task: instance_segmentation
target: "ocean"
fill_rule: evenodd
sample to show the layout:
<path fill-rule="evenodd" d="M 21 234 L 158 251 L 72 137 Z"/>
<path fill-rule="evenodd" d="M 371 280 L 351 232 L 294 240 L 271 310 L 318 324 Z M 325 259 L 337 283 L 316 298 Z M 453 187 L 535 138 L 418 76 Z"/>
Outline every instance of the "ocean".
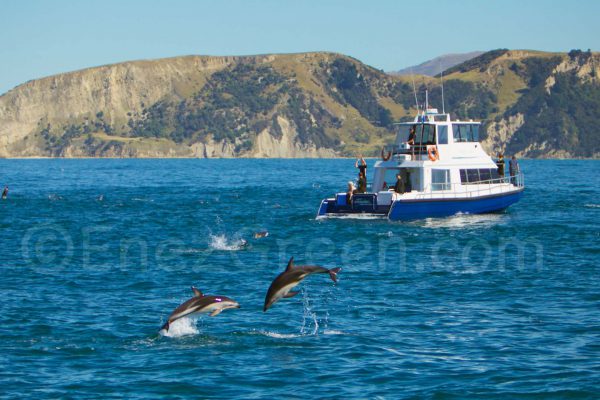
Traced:
<path fill-rule="evenodd" d="M 0 203 L 0 395 L 4 398 L 291 398 L 565 398 L 598 398 L 600 377 L 600 160 L 521 160 L 527 189 L 522 200 L 502 213 L 395 222 L 365 219 L 314 220 L 321 199 L 345 189 L 347 181 L 355 177 L 354 160 L 224 160 L 49 159 L 45 160 L 0 160 L 0 186 L 9 185 L 9 197 Z M 282 300 L 263 313 L 264 293 L 292 255 L 297 263 L 343 268 L 335 285 L 325 273 L 306 278 L 297 297 Z M 205 293 L 233 297 L 242 307 L 216 315 L 176 321 L 165 336 L 158 331 L 173 309 L 192 296 L 192 284 Z M 269 231 L 267 238 L 253 239 L 253 232 Z"/>

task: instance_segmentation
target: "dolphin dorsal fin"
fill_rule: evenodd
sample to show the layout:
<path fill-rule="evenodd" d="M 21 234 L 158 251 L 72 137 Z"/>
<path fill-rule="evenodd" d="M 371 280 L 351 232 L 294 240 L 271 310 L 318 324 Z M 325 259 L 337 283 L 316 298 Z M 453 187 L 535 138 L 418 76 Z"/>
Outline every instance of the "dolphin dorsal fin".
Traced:
<path fill-rule="evenodd" d="M 289 261 L 288 263 L 285 271 L 289 271 L 293 268 L 294 260 L 293 262 L 294 258 L 293 256 L 292 256 Z"/>
<path fill-rule="evenodd" d="M 195 297 L 202 297 L 203 295 L 203 294 L 200 290 L 193 286 L 191 287 L 193 288 L 191 288 L 194 293 Z"/>

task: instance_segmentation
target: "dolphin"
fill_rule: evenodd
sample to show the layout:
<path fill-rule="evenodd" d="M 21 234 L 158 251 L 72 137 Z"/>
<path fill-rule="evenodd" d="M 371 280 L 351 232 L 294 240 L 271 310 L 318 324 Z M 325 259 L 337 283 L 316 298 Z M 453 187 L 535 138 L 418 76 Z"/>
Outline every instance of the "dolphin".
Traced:
<path fill-rule="evenodd" d="M 171 323 L 181 318 L 195 314 L 206 313 L 210 313 L 209 316 L 214 317 L 226 309 L 235 308 L 240 308 L 240 306 L 237 302 L 230 298 L 225 296 L 212 296 L 204 295 L 201 291 L 194 287 L 191 288 L 194 293 L 194 296 L 179 306 L 172 312 L 167 321 L 161 328 L 168 331 Z"/>
<path fill-rule="evenodd" d="M 309 275 L 315 273 L 328 273 L 331 279 L 335 282 L 337 282 L 337 273 L 342 269 L 340 268 L 327 269 L 319 266 L 294 266 L 293 257 L 291 257 L 285 270 L 274 279 L 269 288 L 266 295 L 264 305 L 263 312 L 265 312 L 276 302 L 282 298 L 289 298 L 298 294 L 298 291 L 290 291 L 296 286 L 305 278 Z"/>

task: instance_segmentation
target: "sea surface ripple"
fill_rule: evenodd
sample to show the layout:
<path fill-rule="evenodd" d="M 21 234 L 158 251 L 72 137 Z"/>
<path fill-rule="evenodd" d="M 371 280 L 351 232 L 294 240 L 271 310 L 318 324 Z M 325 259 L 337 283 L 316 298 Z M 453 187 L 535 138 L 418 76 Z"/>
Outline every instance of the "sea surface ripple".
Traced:
<path fill-rule="evenodd" d="M 0 202 L 0 397 L 71 398 L 438 398 L 598 398 L 600 375 L 600 161 L 521 160 L 527 186 L 523 199 L 504 213 L 460 216 L 400 223 L 377 220 L 314 220 L 321 199 L 345 188 L 345 183 L 356 176 L 351 160 L 52 160 L 0 160 L 0 185 L 10 185 L 9 199 Z M 305 279 L 299 296 L 280 301 L 263 314 L 264 295 L 272 279 L 282 271 L 291 255 L 299 263 L 343 268 L 336 286 L 323 274 Z M 192 295 L 192 284 L 206 293 L 228 295 L 243 305 L 241 309 L 179 322 L 167 338 L 157 331 L 172 310 Z M 269 231 L 267 238 L 253 239 L 253 232 Z"/>

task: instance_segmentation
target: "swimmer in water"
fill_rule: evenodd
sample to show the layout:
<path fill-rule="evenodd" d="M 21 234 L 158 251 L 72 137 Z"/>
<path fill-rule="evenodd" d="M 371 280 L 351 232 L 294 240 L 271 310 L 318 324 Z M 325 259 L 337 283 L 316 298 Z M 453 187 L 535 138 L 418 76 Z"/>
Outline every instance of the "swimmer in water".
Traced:
<path fill-rule="evenodd" d="M 8 186 L 5 186 L 5 187 L 2 193 L 2 200 L 7 199 L 9 188 L 8 190 Z"/>

